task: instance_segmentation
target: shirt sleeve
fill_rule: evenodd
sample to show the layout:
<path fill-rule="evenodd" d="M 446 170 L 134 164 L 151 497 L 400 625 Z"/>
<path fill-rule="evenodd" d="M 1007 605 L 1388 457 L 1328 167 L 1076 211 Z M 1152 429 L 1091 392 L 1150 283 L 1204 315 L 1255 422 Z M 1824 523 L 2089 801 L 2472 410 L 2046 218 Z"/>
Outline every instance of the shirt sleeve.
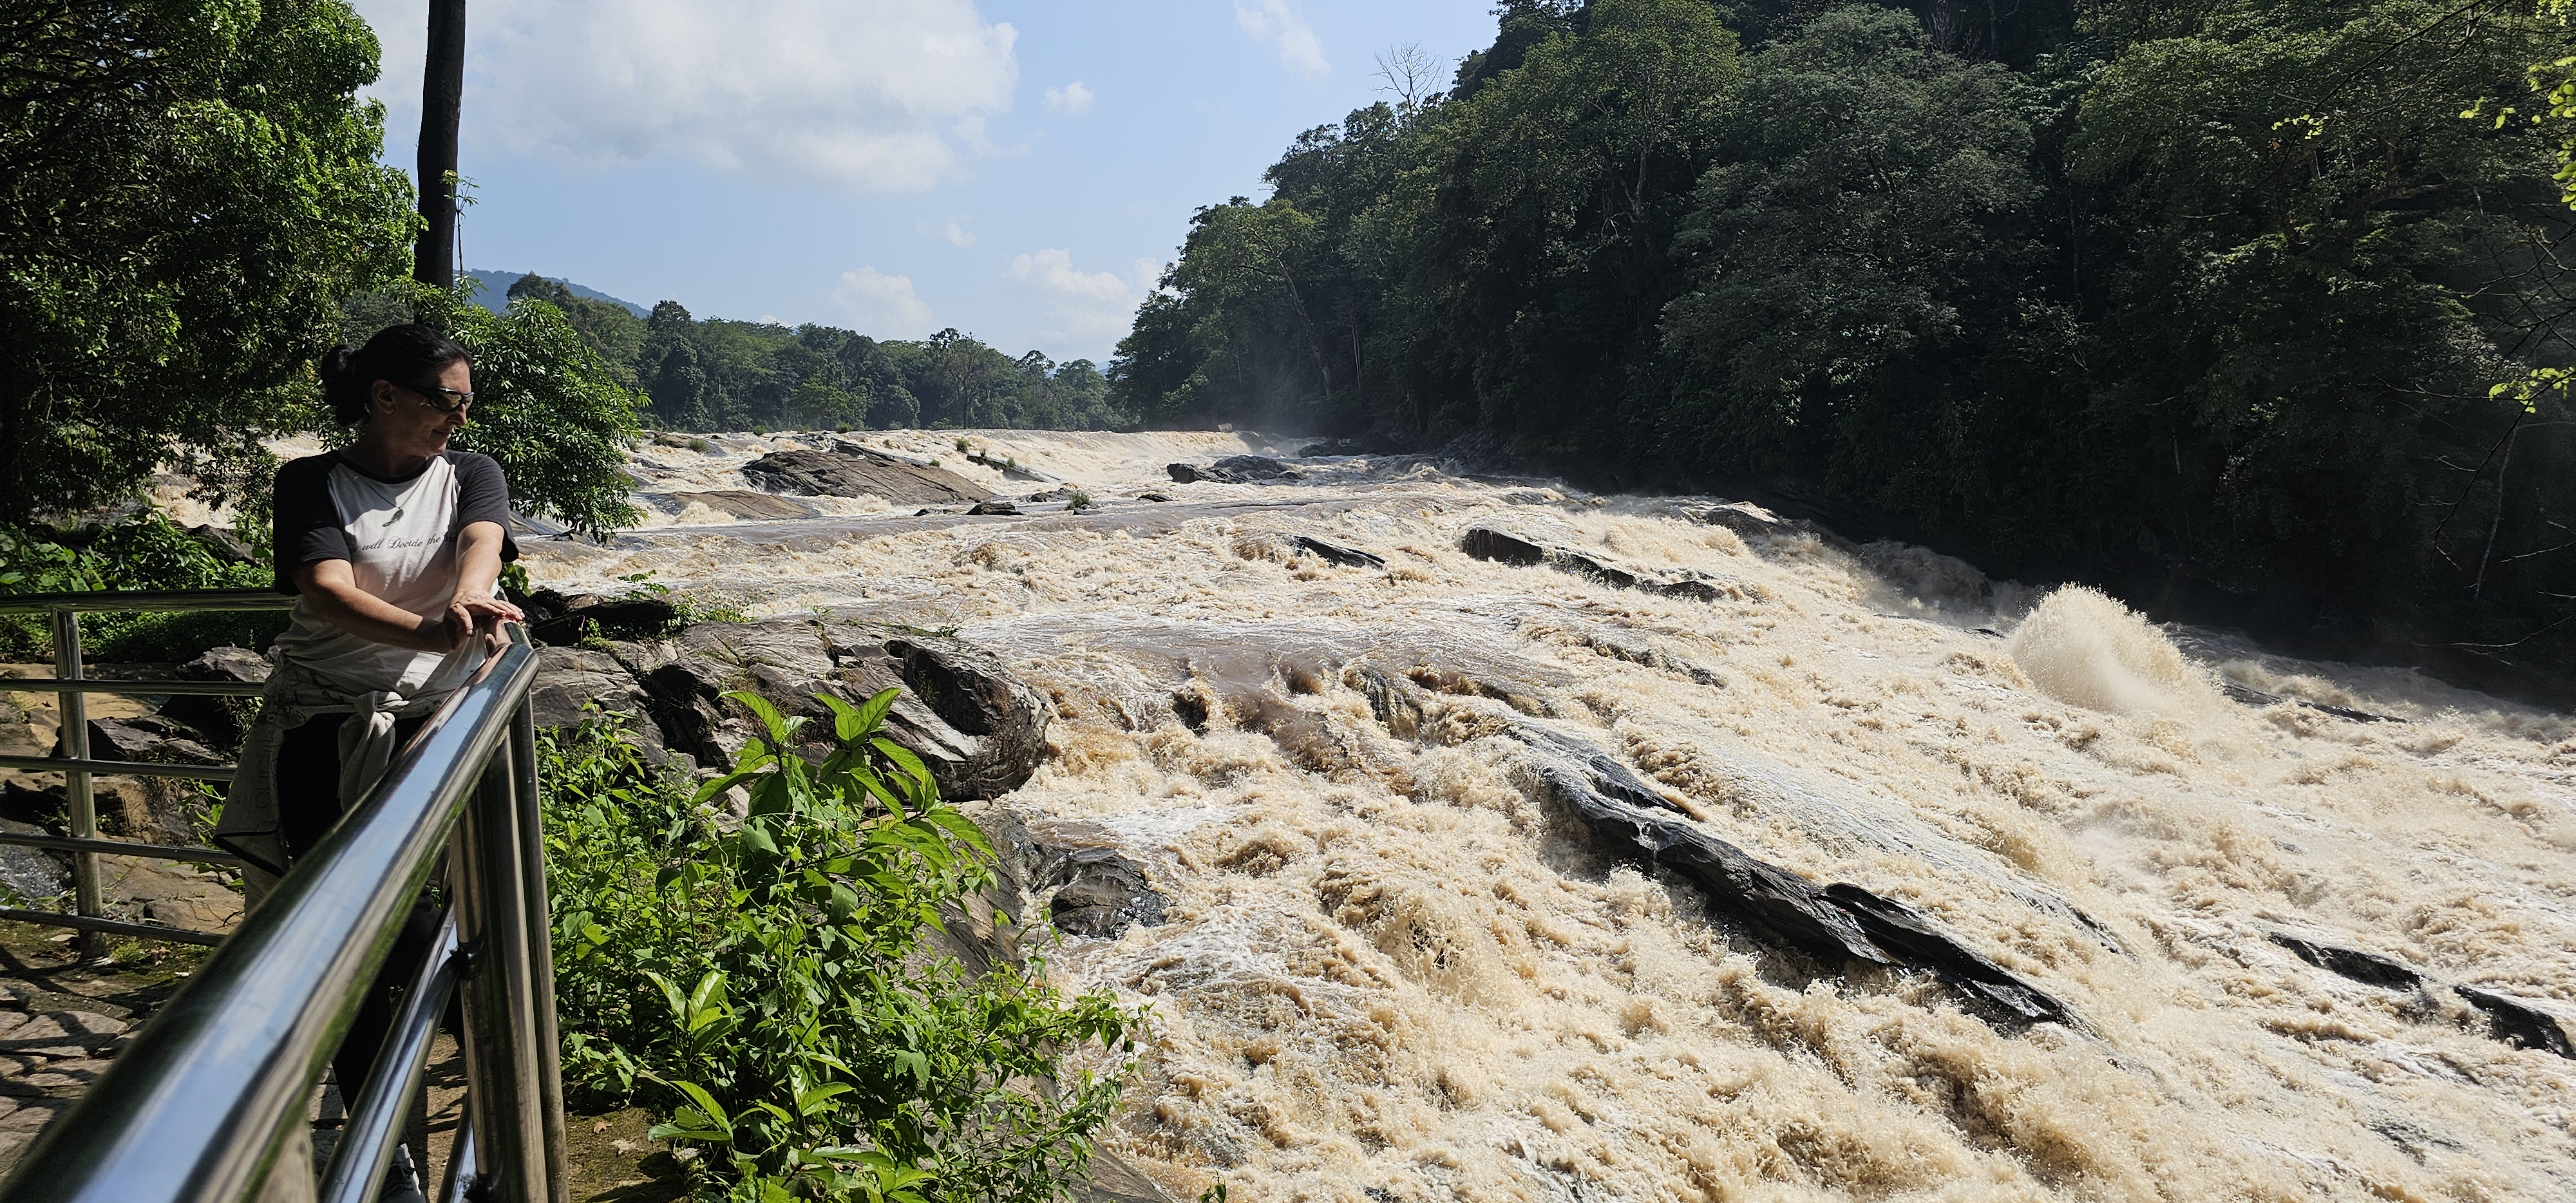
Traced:
<path fill-rule="evenodd" d="M 273 501 L 273 538 L 274 586 L 279 593 L 298 594 L 294 572 L 306 564 L 332 559 L 349 560 L 353 558 L 345 527 L 329 490 L 329 477 L 336 464 L 334 457 L 326 455 L 295 460 L 282 467 L 275 478 Z"/>
<path fill-rule="evenodd" d="M 496 461 L 485 455 L 468 453 L 456 456 L 455 468 L 457 480 L 456 530 L 459 534 L 469 524 L 488 521 L 498 524 L 505 535 L 500 557 L 504 563 L 518 560 L 519 552 L 511 532 L 511 516 L 506 478 Z"/>

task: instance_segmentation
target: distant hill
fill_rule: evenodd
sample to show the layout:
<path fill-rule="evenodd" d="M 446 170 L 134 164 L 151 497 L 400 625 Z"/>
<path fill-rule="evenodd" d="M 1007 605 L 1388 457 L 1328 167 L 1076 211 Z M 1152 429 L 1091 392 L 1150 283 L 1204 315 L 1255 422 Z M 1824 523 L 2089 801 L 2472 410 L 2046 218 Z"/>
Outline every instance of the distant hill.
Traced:
<path fill-rule="evenodd" d="M 474 269 L 463 273 L 480 283 L 481 287 L 474 296 L 477 303 L 495 312 L 506 311 L 508 289 L 527 272 Z M 639 318 L 649 317 L 649 308 L 561 278 L 551 278 L 564 285 L 574 296 L 608 302 L 624 308 Z"/>

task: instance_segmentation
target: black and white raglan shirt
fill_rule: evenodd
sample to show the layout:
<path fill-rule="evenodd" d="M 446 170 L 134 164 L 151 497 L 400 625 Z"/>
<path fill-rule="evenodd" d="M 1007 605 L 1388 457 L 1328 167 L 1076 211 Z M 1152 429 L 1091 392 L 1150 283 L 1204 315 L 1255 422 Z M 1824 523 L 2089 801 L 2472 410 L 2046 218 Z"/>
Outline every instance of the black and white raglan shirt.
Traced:
<path fill-rule="evenodd" d="M 307 564 L 335 558 L 350 561 L 356 587 L 401 609 L 425 617 L 440 614 L 455 591 L 459 570 L 458 539 L 465 526 L 486 520 L 500 525 L 505 535 L 500 558 L 515 561 L 505 478 L 498 464 L 486 455 L 450 450 L 430 459 L 418 473 L 398 481 L 375 477 L 335 452 L 290 461 L 276 475 L 274 517 L 276 588 L 298 594 L 293 572 Z M 304 600 L 293 608 L 289 629 L 275 643 L 285 659 L 355 691 L 385 691 L 409 697 L 428 687 L 453 687 L 432 679 L 445 656 L 373 642 L 321 619 Z"/>

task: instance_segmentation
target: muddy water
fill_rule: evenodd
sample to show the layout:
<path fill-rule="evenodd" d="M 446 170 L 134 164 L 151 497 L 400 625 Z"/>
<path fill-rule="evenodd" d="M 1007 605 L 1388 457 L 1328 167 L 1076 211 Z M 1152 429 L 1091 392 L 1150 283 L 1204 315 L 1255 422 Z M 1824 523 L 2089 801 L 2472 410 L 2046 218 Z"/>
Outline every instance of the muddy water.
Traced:
<path fill-rule="evenodd" d="M 821 518 L 750 526 L 680 504 L 613 549 L 535 545 L 540 580 L 602 582 L 633 572 L 731 595 L 760 615 L 846 605 L 993 646 L 1056 698 L 1055 757 L 1005 805 L 1035 822 L 1108 833 L 1172 899 L 1168 923 L 1060 949 L 1058 975 L 1153 1007 L 1156 1031 L 1110 1144 L 1184 1198 L 1219 1180 L 1240 1200 L 2576 1199 L 2576 1061 L 2501 1043 L 2450 989 L 2387 990 L 2318 970 L 2268 938 L 2279 931 L 2387 955 L 2427 975 L 2576 1011 L 2576 724 L 2391 670 L 2291 662 L 2205 632 L 2158 631 L 2094 594 L 2036 595 L 1918 550 L 1738 533 L 1692 522 L 1676 501 L 1590 497 L 1547 482 L 1462 479 L 1415 460 L 1316 461 L 1308 480 L 1267 486 L 1171 485 L 1162 465 L 1266 447 L 1250 436 L 970 435 L 1100 502 L 1087 514 L 1024 501 L 1024 518 L 915 517 L 874 502 L 823 501 Z M 1929 976 L 1813 964 L 1716 922 L 1688 885 L 1597 856 L 1537 790 L 1515 724 L 1538 724 L 1627 760 L 1707 828 L 1764 860 L 1903 900 L 2075 1011 L 2081 1026 L 1989 1024 Z M 1461 532 L 1495 524 L 1620 565 L 1723 579 L 1719 601 L 1676 599 L 1462 555 Z M 726 436 L 703 452 L 653 447 L 635 465 L 648 494 L 743 488 L 739 464 L 787 441 Z M 951 432 L 861 436 L 1023 496 L 1046 488 L 963 462 Z M 1423 716 L 1392 731 L 1355 686 L 1371 668 L 1426 682 Z M 1339 568 L 1295 547 L 1300 534 L 1377 554 L 1384 569 Z M 2228 680 L 2284 700 L 2231 701 Z M 2402 721 L 2356 722 L 2300 699 Z"/>

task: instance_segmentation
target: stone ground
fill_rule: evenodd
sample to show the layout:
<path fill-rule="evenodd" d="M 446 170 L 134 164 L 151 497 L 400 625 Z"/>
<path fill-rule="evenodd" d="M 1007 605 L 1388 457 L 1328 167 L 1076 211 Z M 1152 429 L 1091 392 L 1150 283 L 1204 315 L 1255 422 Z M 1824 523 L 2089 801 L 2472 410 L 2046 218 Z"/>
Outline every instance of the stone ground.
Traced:
<path fill-rule="evenodd" d="M 187 979 L 209 951 L 194 946 L 123 943 L 109 961 L 83 961 L 67 933 L 49 927 L 0 921 L 0 1177 L 8 1174 L 33 1138 L 103 1073 L 119 1048 Z M 571 1196 L 586 1203 L 665 1203 L 685 1197 L 683 1169 L 665 1146 L 646 1137 L 652 1118 L 639 1107 L 602 1114 L 569 1116 Z M 462 1116 L 463 1062 L 454 1039 L 443 1034 L 434 1042 L 429 1073 L 429 1182 L 434 1190 Z M 342 1113 L 336 1088 L 327 1085 L 317 1092 L 312 1111 L 317 1164 L 327 1157 L 340 1130 Z"/>

